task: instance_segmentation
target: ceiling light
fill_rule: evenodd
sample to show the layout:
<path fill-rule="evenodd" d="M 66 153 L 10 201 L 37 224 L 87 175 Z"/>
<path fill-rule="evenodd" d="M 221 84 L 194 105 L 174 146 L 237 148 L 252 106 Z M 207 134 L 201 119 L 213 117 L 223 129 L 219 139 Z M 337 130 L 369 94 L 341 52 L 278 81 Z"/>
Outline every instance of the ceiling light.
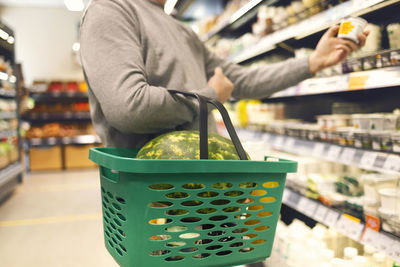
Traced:
<path fill-rule="evenodd" d="M 9 77 L 9 82 L 12 83 L 16 83 L 17 79 L 16 76 L 12 75 Z"/>
<path fill-rule="evenodd" d="M 10 44 L 14 44 L 15 40 L 13 36 L 9 36 L 7 40 L 8 43 Z"/>
<path fill-rule="evenodd" d="M 0 80 L 2 80 L 7 81 L 9 77 L 7 73 L 1 72 L 0 73 Z"/>
<path fill-rule="evenodd" d="M 80 49 L 80 43 L 76 42 L 77 43 L 74 43 L 72 47 L 73 51 L 78 52 Z"/>
<path fill-rule="evenodd" d="M 176 4 L 177 4 L 178 0 L 167 0 L 164 7 L 164 10 L 166 14 L 170 15 L 174 9 Z"/>
<path fill-rule="evenodd" d="M 69 11 L 83 11 L 84 7 L 85 7 L 83 1 L 84 0 L 64 0 L 64 2 L 66 6 Z"/>
<path fill-rule="evenodd" d="M 9 38 L 9 34 L 3 30 L 1 28 L 0 31 L 0 38 L 5 39 L 3 40 L 7 40 Z"/>

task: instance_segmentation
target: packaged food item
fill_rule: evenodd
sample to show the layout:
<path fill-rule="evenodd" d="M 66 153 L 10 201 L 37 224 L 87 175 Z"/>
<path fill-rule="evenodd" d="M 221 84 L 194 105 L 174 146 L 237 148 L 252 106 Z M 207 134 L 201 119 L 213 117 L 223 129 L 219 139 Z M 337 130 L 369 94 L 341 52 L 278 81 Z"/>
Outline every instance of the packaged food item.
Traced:
<path fill-rule="evenodd" d="M 398 153 L 400 153 L 400 132 L 396 132 L 391 134 L 392 147 L 392 151 Z"/>
<path fill-rule="evenodd" d="M 390 188 L 385 188 L 381 189 L 378 191 L 380 196 L 381 204 L 381 210 L 390 213 L 396 214 L 400 214 L 400 187 L 392 187 Z"/>
<path fill-rule="evenodd" d="M 390 131 L 380 131 L 378 132 L 373 132 L 371 133 L 372 145 L 373 150 L 386 151 L 392 151 L 392 143 Z"/>
<path fill-rule="evenodd" d="M 369 131 L 367 130 L 357 130 L 355 131 L 354 132 L 354 146 L 358 148 L 368 149 L 372 149 L 372 142 Z"/>
<path fill-rule="evenodd" d="M 351 116 L 352 120 L 352 124 L 355 129 L 364 130 L 369 130 L 369 115 L 367 114 L 354 114 L 352 115 Z"/>
<path fill-rule="evenodd" d="M 351 115 L 343 114 L 335 114 L 331 115 L 323 115 L 317 116 L 317 120 L 318 124 L 322 130 L 335 131 L 337 128 L 349 126 L 351 122 Z"/>
<path fill-rule="evenodd" d="M 364 205 L 373 206 L 380 206 L 380 201 L 379 190 L 387 188 L 391 188 L 395 187 L 400 179 L 400 176 L 395 174 L 370 173 L 360 175 L 360 179 L 363 184 L 364 194 L 364 200 L 363 198 Z"/>
<path fill-rule="evenodd" d="M 340 26 L 338 34 L 338 38 L 341 38 L 351 40 L 358 44 L 359 42 L 358 38 L 358 34 L 363 32 L 368 23 L 367 21 L 359 17 L 349 17 L 342 20 Z"/>
<path fill-rule="evenodd" d="M 390 48 L 393 49 L 400 48 L 400 23 L 396 23 L 392 24 L 389 24 L 386 29 L 387 29 L 387 33 L 388 35 Z"/>
<path fill-rule="evenodd" d="M 396 114 L 390 113 L 374 113 L 376 114 L 371 114 L 367 117 L 369 117 L 369 121 L 370 127 L 369 125 L 370 130 L 374 130 L 381 131 L 389 130 L 392 131 L 396 129 L 398 117 Z"/>
<path fill-rule="evenodd" d="M 382 31 L 380 27 L 380 26 L 373 24 L 369 23 L 365 28 L 365 30 L 367 30 L 370 32 L 366 41 L 365 45 L 361 48 L 361 52 L 367 53 L 372 52 L 381 51 Z"/>

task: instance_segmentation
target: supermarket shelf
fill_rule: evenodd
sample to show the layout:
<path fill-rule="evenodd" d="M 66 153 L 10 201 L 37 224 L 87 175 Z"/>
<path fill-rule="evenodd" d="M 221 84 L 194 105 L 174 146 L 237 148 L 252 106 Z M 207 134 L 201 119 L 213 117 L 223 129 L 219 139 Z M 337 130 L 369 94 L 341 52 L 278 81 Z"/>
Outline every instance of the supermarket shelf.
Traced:
<path fill-rule="evenodd" d="M 393 153 L 387 153 L 361 149 L 350 147 L 345 147 L 334 144 L 310 141 L 297 138 L 247 130 L 238 130 L 238 134 L 242 141 L 246 140 L 263 141 L 266 145 L 275 149 L 299 155 L 311 156 L 329 161 L 358 167 L 367 170 L 388 173 L 395 173 L 400 174 L 400 155 Z"/>
<path fill-rule="evenodd" d="M 17 118 L 17 116 L 16 112 L 0 112 L 0 119 L 12 119 Z"/>
<path fill-rule="evenodd" d="M 0 187 L 5 184 L 9 181 L 14 178 L 20 174 L 22 174 L 22 167 L 21 163 L 17 162 L 19 163 L 14 163 L 10 165 L 4 169 L 0 170 Z"/>
<path fill-rule="evenodd" d="M 322 204 L 319 202 L 305 197 L 291 189 L 286 187 L 284 191 L 282 203 L 296 210 L 310 218 L 325 225 L 336 229 L 337 231 L 351 239 L 361 243 L 365 245 L 369 245 L 373 247 L 377 250 L 396 260 L 400 260 L 400 237 L 382 232 L 378 232 L 367 227 L 362 223 L 351 219 L 346 215 L 335 209 Z"/>
<path fill-rule="evenodd" d="M 16 92 L 13 90 L 7 90 L 3 88 L 0 88 L 0 97 L 11 98 L 15 98 L 16 96 Z"/>
<path fill-rule="evenodd" d="M 343 18 L 349 16 L 358 16 L 363 15 L 393 4 L 400 2 L 400 0 L 354 0 L 352 1 L 348 1 L 324 11 L 298 23 L 275 32 L 264 37 L 256 43 L 240 52 L 234 54 L 227 58 L 234 63 L 241 63 L 272 50 L 280 43 L 292 39 L 301 39 L 303 38 L 324 30 L 337 23 Z"/>
<path fill-rule="evenodd" d="M 199 38 L 204 42 L 206 42 L 216 35 L 220 33 L 228 28 L 238 21 L 250 12 L 255 8 L 264 2 L 266 2 L 265 0 L 250 0 L 250 1 L 238 10 L 226 21 L 222 22 L 207 34 Z M 269 0 L 266 4 L 270 5 L 278 1 L 276 0 Z"/>
<path fill-rule="evenodd" d="M 0 138 L 15 137 L 18 135 L 16 130 L 3 130 L 5 131 L 0 131 Z"/>
<path fill-rule="evenodd" d="M 69 145 L 90 144 L 94 144 L 101 143 L 101 141 L 99 137 L 95 135 L 79 135 L 81 136 L 66 137 L 58 138 L 54 137 L 48 138 L 36 138 L 28 139 L 24 141 L 26 145 L 31 147 L 38 146 L 42 146 L 63 145 Z"/>
<path fill-rule="evenodd" d="M 30 93 L 30 96 L 37 102 L 62 101 L 60 100 L 78 100 L 87 101 L 88 99 L 88 94 L 83 92 L 74 92 L 70 91 L 72 92 L 56 92 L 36 93 Z"/>
<path fill-rule="evenodd" d="M 270 98 L 278 98 L 299 96 L 306 95 L 313 95 L 331 93 L 371 89 L 391 87 L 400 85 L 400 67 L 396 66 L 368 71 L 356 72 L 330 77 L 308 79 L 295 86 L 273 94 Z"/>
<path fill-rule="evenodd" d="M 91 119 L 90 117 L 90 113 L 88 112 L 72 112 L 54 113 L 50 113 L 45 112 L 41 113 L 32 113 L 23 115 L 21 119 L 32 122 L 40 122 L 61 121 L 79 121 L 81 120 L 86 121 Z"/>

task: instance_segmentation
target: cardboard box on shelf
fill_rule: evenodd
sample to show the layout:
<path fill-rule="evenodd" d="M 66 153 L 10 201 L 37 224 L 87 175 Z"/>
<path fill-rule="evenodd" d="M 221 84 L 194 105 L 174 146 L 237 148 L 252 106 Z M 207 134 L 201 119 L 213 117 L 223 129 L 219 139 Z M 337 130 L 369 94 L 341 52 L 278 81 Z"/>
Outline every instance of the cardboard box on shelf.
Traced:
<path fill-rule="evenodd" d="M 100 146 L 98 145 L 66 145 L 65 148 L 65 165 L 66 169 L 83 168 L 91 168 L 96 167 L 96 164 L 89 160 L 89 149 L 93 147 Z"/>
<path fill-rule="evenodd" d="M 61 146 L 53 146 L 49 147 L 31 148 L 29 150 L 29 165 L 31 171 L 48 170 L 62 170 L 62 151 Z"/>

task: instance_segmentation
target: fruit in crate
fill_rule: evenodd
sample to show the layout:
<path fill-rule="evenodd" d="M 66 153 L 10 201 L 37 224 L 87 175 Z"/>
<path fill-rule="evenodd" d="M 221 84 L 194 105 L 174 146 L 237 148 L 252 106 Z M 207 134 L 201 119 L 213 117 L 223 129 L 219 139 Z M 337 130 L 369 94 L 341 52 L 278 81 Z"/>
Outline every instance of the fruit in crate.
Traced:
<path fill-rule="evenodd" d="M 199 131 L 175 131 L 158 136 L 144 145 L 138 153 L 136 158 L 143 159 L 200 159 L 199 138 Z M 240 160 L 232 141 L 217 134 L 213 133 L 208 133 L 208 151 L 209 159 L 220 160 Z"/>

